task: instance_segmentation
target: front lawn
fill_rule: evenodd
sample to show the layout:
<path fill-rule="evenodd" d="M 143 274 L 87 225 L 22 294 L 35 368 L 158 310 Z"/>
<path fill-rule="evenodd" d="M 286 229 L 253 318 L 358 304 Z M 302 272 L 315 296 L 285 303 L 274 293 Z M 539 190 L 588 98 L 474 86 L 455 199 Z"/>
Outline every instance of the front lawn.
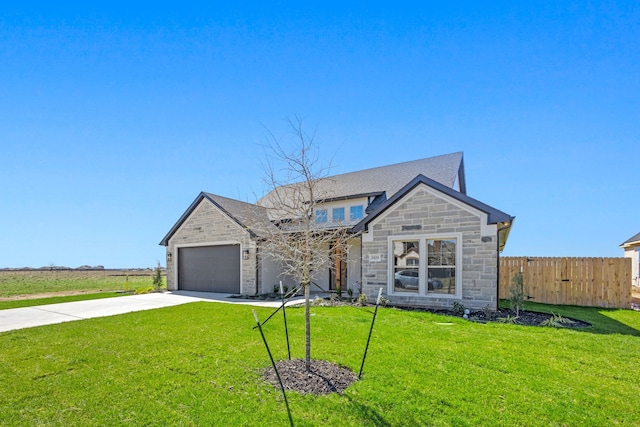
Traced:
<path fill-rule="evenodd" d="M 288 393 L 295 426 L 328 425 L 392 425 L 527 426 L 634 425 L 640 417 L 640 382 L 637 378 L 637 357 L 640 352 L 640 312 L 573 308 L 572 314 L 553 308 L 562 315 L 611 322 L 578 331 L 499 324 L 477 324 L 453 317 L 385 308 L 379 311 L 362 380 L 349 387 L 342 395 L 313 396 Z M 204 425 L 289 425 L 281 393 L 261 379 L 261 373 L 270 363 L 248 306 L 201 302 L 167 308 L 15 331 L 0 333 L 0 425 L 76 425 L 80 426 L 149 425 L 199 426 Z M 357 307 L 313 307 L 312 355 L 346 366 L 358 373 L 372 313 Z M 288 309 L 294 357 L 304 356 L 303 309 Z M 277 359 L 287 356 L 281 316 L 275 317 L 264 329 Z M 271 310 L 256 309 L 263 320 Z"/>

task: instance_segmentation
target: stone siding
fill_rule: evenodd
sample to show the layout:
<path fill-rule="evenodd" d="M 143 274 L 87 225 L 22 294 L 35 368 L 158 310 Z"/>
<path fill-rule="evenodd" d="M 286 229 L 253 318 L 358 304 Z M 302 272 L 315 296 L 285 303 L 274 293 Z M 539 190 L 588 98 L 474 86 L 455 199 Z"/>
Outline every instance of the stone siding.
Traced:
<path fill-rule="evenodd" d="M 494 310 L 497 308 L 497 285 L 498 281 L 497 256 L 497 235 L 481 236 L 482 217 L 446 200 L 433 191 L 428 191 L 423 187 L 418 187 L 396 203 L 381 219 L 377 219 L 371 223 L 367 235 L 363 238 L 362 257 L 363 291 L 371 300 L 376 298 L 379 288 L 383 287 L 383 294 L 390 292 L 389 275 L 393 273 L 389 269 L 389 236 L 406 237 L 425 235 L 434 236 L 450 233 L 460 234 L 463 238 L 457 243 L 462 245 L 461 281 L 462 285 L 461 298 L 442 297 L 414 294 L 407 296 L 387 295 L 390 302 L 395 304 L 436 308 L 451 308 L 456 301 L 469 308 L 480 309 L 487 307 Z"/>
<path fill-rule="evenodd" d="M 239 244 L 241 252 L 246 249 L 250 249 L 250 255 L 248 260 L 241 259 L 241 273 L 242 281 L 240 290 L 242 294 L 256 294 L 256 265 L 255 246 L 248 232 L 207 200 L 202 200 L 192 213 L 171 238 L 167 247 L 167 254 L 172 253 L 171 261 L 167 258 L 167 289 L 172 290 L 177 290 L 177 274 L 176 276 L 178 248 L 182 246 L 206 246 L 218 244 Z"/>

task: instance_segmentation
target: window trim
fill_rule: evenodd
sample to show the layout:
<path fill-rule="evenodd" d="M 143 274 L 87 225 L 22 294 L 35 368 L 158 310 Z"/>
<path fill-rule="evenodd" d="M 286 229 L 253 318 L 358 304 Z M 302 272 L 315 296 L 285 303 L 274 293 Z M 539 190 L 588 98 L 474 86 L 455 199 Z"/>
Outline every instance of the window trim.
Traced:
<path fill-rule="evenodd" d="M 388 259 L 387 274 L 388 278 L 387 282 L 387 294 L 392 296 L 405 297 L 413 297 L 435 299 L 462 299 L 462 275 L 463 271 L 462 258 L 462 233 L 445 233 L 437 234 L 401 235 L 396 235 L 388 236 L 387 259 Z M 455 286 L 456 292 L 452 294 L 431 293 L 427 292 L 427 261 L 428 257 L 427 250 L 427 240 L 448 240 L 456 240 L 456 267 L 455 265 L 456 279 Z M 394 268 L 393 243 L 400 241 L 419 241 L 419 284 L 417 293 L 394 292 Z"/>

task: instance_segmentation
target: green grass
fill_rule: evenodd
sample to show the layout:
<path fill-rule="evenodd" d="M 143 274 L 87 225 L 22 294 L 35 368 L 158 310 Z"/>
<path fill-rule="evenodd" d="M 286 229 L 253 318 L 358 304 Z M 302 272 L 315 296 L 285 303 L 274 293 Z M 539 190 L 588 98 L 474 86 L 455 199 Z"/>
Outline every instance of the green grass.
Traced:
<path fill-rule="evenodd" d="M 84 294 L 74 295 L 44 298 L 30 299 L 23 299 L 7 301 L 0 301 L 0 310 L 7 309 L 26 307 L 54 304 L 68 302 L 88 300 L 108 298 L 129 295 L 131 295 L 126 293 L 110 292 L 103 292 L 99 293 Z"/>
<path fill-rule="evenodd" d="M 132 271 L 120 270 L 54 270 L 50 271 L 44 270 L 12 271 L 0 271 L 0 298 L 8 298 L 20 295 L 31 295 L 49 293 L 75 291 L 90 291 L 97 292 L 126 290 L 127 286 L 131 290 L 152 286 L 153 270 Z"/>
<path fill-rule="evenodd" d="M 561 305 L 552 305 L 529 302 L 527 302 L 524 309 L 528 311 L 534 311 L 546 313 L 560 314 L 565 317 L 578 319 L 592 324 L 592 327 L 587 329 L 589 332 L 602 333 L 616 333 L 630 335 L 640 336 L 640 328 L 632 326 L 640 317 L 640 313 L 632 310 L 597 308 Z M 510 303 L 506 300 L 500 300 L 500 306 L 508 308 Z"/>
<path fill-rule="evenodd" d="M 315 396 L 287 393 L 295 426 L 335 425 L 412 426 L 424 425 L 445 426 L 525 426 L 634 425 L 640 417 L 637 357 L 640 352 L 640 312 L 568 307 L 571 314 L 554 307 L 554 312 L 582 319 L 584 315 L 596 321 L 591 329 L 573 330 L 498 324 L 480 324 L 429 313 L 380 308 L 362 380 L 349 387 L 343 395 Z M 199 426 L 204 425 L 289 425 L 281 394 L 261 379 L 261 371 L 270 364 L 249 306 L 202 302 L 174 307 L 0 333 L 0 425 L 86 426 L 145 425 Z M 352 307 L 313 307 L 312 357 L 339 363 L 358 372 L 371 319 L 370 311 Z M 264 328 L 276 360 L 286 356 L 282 317 L 277 315 Z M 303 357 L 303 309 L 288 309 L 294 357 Z M 257 312 L 263 320 L 271 311 L 260 307 Z"/>

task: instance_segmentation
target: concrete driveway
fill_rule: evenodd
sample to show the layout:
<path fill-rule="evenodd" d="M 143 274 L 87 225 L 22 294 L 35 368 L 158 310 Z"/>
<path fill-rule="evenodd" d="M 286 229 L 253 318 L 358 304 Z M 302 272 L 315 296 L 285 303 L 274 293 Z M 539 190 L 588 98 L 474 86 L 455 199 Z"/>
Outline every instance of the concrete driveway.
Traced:
<path fill-rule="evenodd" d="M 0 332 L 92 318 L 116 315 L 137 311 L 168 307 L 187 303 L 201 301 L 259 306 L 266 307 L 279 307 L 281 303 L 277 301 L 265 301 L 234 298 L 229 298 L 230 294 L 224 294 L 197 292 L 176 291 L 176 292 L 155 293 L 63 303 L 11 309 L 0 310 Z M 299 304 L 303 302 L 303 298 L 299 297 L 288 302 L 286 306 Z"/>

